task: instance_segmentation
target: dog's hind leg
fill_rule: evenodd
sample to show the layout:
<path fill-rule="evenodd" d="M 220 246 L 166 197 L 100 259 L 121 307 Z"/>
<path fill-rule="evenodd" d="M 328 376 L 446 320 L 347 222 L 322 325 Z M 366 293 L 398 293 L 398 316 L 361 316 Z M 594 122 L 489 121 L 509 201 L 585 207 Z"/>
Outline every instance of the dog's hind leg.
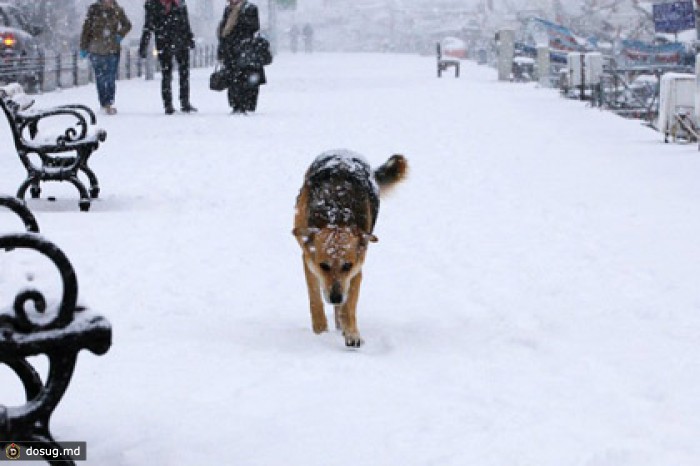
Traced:
<path fill-rule="evenodd" d="M 312 326 L 314 333 L 319 334 L 328 330 L 327 320 L 325 315 L 323 302 L 321 298 L 321 293 L 318 279 L 310 270 L 304 258 L 302 258 L 304 266 L 304 269 L 308 292 L 312 322 Z"/>
<path fill-rule="evenodd" d="M 359 297 L 359 292 L 362 279 L 362 273 L 360 272 L 351 279 L 347 301 L 341 307 L 339 313 L 341 325 L 345 339 L 346 346 L 351 347 L 360 347 L 363 342 L 357 327 L 356 316 L 356 308 Z"/>

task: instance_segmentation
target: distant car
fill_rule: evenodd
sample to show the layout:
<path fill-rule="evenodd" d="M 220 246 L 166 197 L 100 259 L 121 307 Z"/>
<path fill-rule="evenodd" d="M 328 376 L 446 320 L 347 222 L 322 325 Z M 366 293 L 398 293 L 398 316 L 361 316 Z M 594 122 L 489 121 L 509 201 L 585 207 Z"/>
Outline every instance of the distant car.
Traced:
<path fill-rule="evenodd" d="M 19 82 L 27 92 L 35 92 L 39 90 L 42 64 L 41 59 L 41 49 L 35 37 L 41 32 L 40 28 L 31 25 L 17 8 L 6 3 L 0 3 L 0 81 L 5 83 L 14 82 Z"/>
<path fill-rule="evenodd" d="M 458 38 L 454 37 L 445 37 L 441 42 L 442 54 L 447 57 L 462 59 L 467 58 L 467 48 L 466 43 L 462 40 Z"/>

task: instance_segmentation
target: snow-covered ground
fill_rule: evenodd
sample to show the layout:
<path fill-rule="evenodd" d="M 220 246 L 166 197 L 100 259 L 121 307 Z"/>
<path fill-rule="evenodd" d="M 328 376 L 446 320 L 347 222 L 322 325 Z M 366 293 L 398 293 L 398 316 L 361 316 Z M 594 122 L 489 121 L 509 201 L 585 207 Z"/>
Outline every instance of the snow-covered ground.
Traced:
<path fill-rule="evenodd" d="M 116 117 L 99 116 L 109 138 L 92 159 L 103 193 L 89 213 L 78 212 L 76 191 L 68 184 L 44 184 L 44 196 L 57 196 L 57 202 L 29 200 L 44 233 L 67 253 L 78 272 L 81 300 L 113 323 L 114 345 L 104 357 L 81 354 L 73 382 L 53 418 L 52 429 L 57 439 L 88 441 L 88 465 L 271 465 L 688 466 L 700 464 L 700 181 L 700 156 L 695 145 L 667 145 L 650 129 L 529 84 L 499 83 L 493 70 L 466 63 L 460 79 L 435 77 L 434 57 L 320 54 L 311 56 L 280 55 L 268 70 L 269 84 L 262 89 L 258 114 L 229 116 L 225 96 L 207 90 L 208 70 L 193 71 L 193 102 L 201 111 L 194 115 L 163 115 L 157 81 L 119 82 Z M 370 246 L 358 312 L 359 327 L 367 344 L 359 350 L 347 350 L 339 333 L 312 334 L 299 248 L 291 235 L 294 202 L 307 166 L 318 153 L 331 148 L 352 148 L 377 166 L 394 153 L 405 153 L 411 166 L 410 178 L 383 201 L 377 228 L 378 243 Z M 0 192 L 13 194 L 24 176 L 4 124 L 0 124 Z M 72 102 L 97 103 L 93 86 L 38 96 L 38 106 Z M 0 368 L 0 401 L 18 403 L 23 393 L 6 368 Z M 2 213 L 3 231 L 19 228 L 17 221 Z"/>

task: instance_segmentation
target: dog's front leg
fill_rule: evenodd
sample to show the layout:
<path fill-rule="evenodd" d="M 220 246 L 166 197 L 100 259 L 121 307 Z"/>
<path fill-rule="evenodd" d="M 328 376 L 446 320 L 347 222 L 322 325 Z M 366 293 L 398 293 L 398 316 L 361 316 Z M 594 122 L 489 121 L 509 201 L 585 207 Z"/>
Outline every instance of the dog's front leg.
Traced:
<path fill-rule="evenodd" d="M 319 334 L 328 330 L 327 321 L 325 314 L 323 302 L 321 298 L 321 294 L 319 280 L 311 271 L 308 266 L 304 257 L 302 257 L 309 298 L 310 308 L 312 320 L 312 326 L 314 333 Z"/>
<path fill-rule="evenodd" d="M 334 310 L 335 324 L 336 330 L 343 330 L 344 326 L 343 306 L 341 305 L 336 305 L 338 306 L 334 306 Z"/>
<path fill-rule="evenodd" d="M 363 342 L 357 327 L 356 316 L 356 309 L 359 296 L 359 292 L 362 279 L 362 273 L 360 272 L 351 279 L 347 300 L 338 313 L 339 314 L 346 346 L 351 347 L 360 347 Z"/>

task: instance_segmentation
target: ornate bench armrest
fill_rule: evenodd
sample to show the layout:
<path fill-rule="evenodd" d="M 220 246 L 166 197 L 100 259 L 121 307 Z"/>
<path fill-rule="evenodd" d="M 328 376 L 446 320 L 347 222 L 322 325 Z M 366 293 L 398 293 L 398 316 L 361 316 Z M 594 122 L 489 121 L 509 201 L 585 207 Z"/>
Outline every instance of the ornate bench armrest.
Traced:
<path fill-rule="evenodd" d="M 75 109 L 56 107 L 50 109 L 27 112 L 17 112 L 17 121 L 19 133 L 23 138 L 25 143 L 31 146 L 38 144 L 34 140 L 38 133 L 38 126 L 40 122 L 45 121 L 50 117 L 57 116 L 72 116 L 77 120 L 74 125 L 66 129 L 64 134 L 56 137 L 55 143 L 51 144 L 38 142 L 42 145 L 50 145 L 63 146 L 67 143 L 81 141 L 87 137 L 88 125 L 84 115 Z M 26 129 L 29 133 L 29 141 L 24 138 Z M 75 130 L 77 126 L 79 133 Z"/>
<path fill-rule="evenodd" d="M 63 286 L 63 292 L 59 303 L 47 314 L 47 301 L 41 292 L 33 288 L 29 288 L 22 291 L 15 297 L 13 307 L 14 315 L 11 319 L 12 326 L 22 332 L 41 330 L 60 329 L 73 321 L 77 300 L 78 286 L 76 274 L 66 255 L 55 245 L 38 234 L 30 233 L 20 233 L 0 236 L 0 250 L 12 251 L 16 249 L 36 251 L 50 260 L 58 270 Z M 33 319 L 27 311 L 27 306 L 31 302 L 34 308 L 44 315 L 39 322 Z"/>
<path fill-rule="evenodd" d="M 93 110 L 87 106 L 80 104 L 68 104 L 64 105 L 61 105 L 55 108 L 62 108 L 78 110 L 86 113 L 90 121 L 90 124 L 94 125 L 97 124 L 96 116 Z"/>
<path fill-rule="evenodd" d="M 87 349 L 97 355 L 105 354 L 111 346 L 111 324 L 103 317 L 86 310 L 81 310 L 76 314 L 74 319 L 66 327 L 55 329 L 25 333 L 17 331 L 10 325 L 0 326 L 0 354 L 11 354 L 15 357 L 25 357 L 51 353 L 57 351 L 78 351 L 82 349 Z"/>

